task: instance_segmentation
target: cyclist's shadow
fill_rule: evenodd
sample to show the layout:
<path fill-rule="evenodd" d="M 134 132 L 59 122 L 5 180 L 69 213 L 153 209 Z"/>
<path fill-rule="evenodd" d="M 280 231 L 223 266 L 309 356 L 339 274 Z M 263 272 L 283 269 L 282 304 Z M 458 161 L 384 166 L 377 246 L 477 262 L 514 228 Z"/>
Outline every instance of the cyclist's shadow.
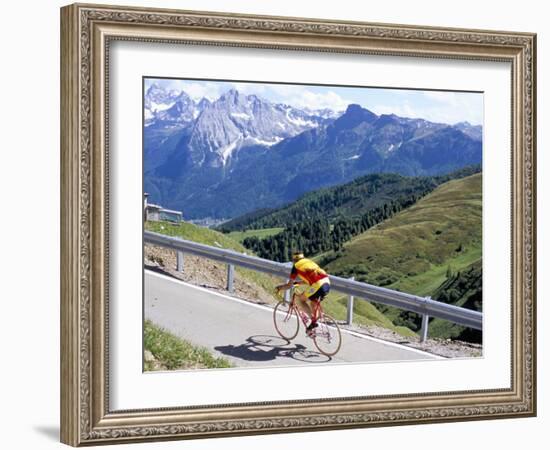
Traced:
<path fill-rule="evenodd" d="M 300 361 L 310 363 L 325 363 L 333 359 L 315 351 L 309 350 L 304 346 L 300 344 L 294 344 L 284 339 L 277 336 L 258 335 L 256 336 L 250 336 L 244 343 L 237 346 L 233 345 L 219 346 L 213 348 L 218 351 L 226 355 L 248 361 L 270 361 L 279 358 L 289 358 Z"/>

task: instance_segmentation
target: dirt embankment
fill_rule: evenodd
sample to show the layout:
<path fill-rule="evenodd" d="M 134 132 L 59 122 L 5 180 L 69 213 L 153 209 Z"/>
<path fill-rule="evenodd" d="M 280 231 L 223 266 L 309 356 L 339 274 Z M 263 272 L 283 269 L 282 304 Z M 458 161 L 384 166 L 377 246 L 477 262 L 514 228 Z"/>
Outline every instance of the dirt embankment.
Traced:
<path fill-rule="evenodd" d="M 174 251 L 146 244 L 145 249 L 145 267 L 171 276 L 194 285 L 214 290 L 227 295 L 227 268 L 226 264 L 186 254 L 184 258 L 184 271 L 179 273 L 176 269 L 176 255 Z M 357 325 L 350 326 L 342 322 L 338 322 L 341 328 L 365 334 L 372 337 L 422 350 L 433 354 L 449 358 L 466 358 L 482 356 L 482 345 L 465 342 L 441 339 L 429 339 L 423 343 L 417 338 L 408 338 L 382 327 Z M 272 292 L 252 281 L 245 276 L 237 268 L 235 275 L 233 296 L 259 304 L 269 304 L 274 305 L 277 301 Z M 274 277 L 269 277 L 272 287 L 285 281 Z"/>
<path fill-rule="evenodd" d="M 176 252 L 147 244 L 145 244 L 145 264 L 146 268 L 159 271 L 194 285 L 214 290 L 227 295 L 227 268 L 226 264 L 186 254 L 184 255 L 183 272 L 177 272 L 176 267 Z M 275 304 L 277 300 L 273 297 L 273 293 L 243 276 L 239 268 L 235 272 L 233 296 L 261 304 Z M 281 284 L 285 280 L 269 277 L 273 285 Z"/>

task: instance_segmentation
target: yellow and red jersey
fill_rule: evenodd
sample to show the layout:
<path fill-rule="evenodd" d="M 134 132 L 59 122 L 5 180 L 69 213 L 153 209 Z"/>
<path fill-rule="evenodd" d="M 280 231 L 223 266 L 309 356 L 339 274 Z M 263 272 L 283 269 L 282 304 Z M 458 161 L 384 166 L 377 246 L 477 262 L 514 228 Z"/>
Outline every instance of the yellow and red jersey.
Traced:
<path fill-rule="evenodd" d="M 313 261 L 306 258 L 302 258 L 293 265 L 290 277 L 291 280 L 294 280 L 298 277 L 304 281 L 311 286 L 317 283 L 322 280 L 324 281 L 328 281 L 328 274 L 322 269 Z"/>

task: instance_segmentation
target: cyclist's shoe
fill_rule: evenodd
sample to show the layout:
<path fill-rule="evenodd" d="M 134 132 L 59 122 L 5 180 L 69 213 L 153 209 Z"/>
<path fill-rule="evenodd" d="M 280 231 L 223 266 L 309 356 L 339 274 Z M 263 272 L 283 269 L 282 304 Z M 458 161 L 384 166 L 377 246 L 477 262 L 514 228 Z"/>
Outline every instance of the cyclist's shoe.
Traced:
<path fill-rule="evenodd" d="M 318 327 L 318 323 L 316 322 L 311 322 L 306 329 L 306 334 L 310 337 L 312 337 L 314 334 L 314 329 Z"/>

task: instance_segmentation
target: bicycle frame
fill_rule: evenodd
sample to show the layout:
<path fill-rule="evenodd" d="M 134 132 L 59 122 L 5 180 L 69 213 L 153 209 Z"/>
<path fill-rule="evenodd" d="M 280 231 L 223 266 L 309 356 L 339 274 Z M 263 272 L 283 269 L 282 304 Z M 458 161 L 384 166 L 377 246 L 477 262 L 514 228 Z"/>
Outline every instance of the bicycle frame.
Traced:
<path fill-rule="evenodd" d="M 292 309 L 296 309 L 297 312 L 304 326 L 306 328 L 310 319 L 307 313 L 300 308 L 296 301 L 297 293 L 293 291 L 292 295 L 292 299 L 290 302 L 289 314 L 291 315 Z M 313 302 L 313 314 L 318 320 L 323 316 L 323 312 L 322 306 L 320 301 Z"/>

